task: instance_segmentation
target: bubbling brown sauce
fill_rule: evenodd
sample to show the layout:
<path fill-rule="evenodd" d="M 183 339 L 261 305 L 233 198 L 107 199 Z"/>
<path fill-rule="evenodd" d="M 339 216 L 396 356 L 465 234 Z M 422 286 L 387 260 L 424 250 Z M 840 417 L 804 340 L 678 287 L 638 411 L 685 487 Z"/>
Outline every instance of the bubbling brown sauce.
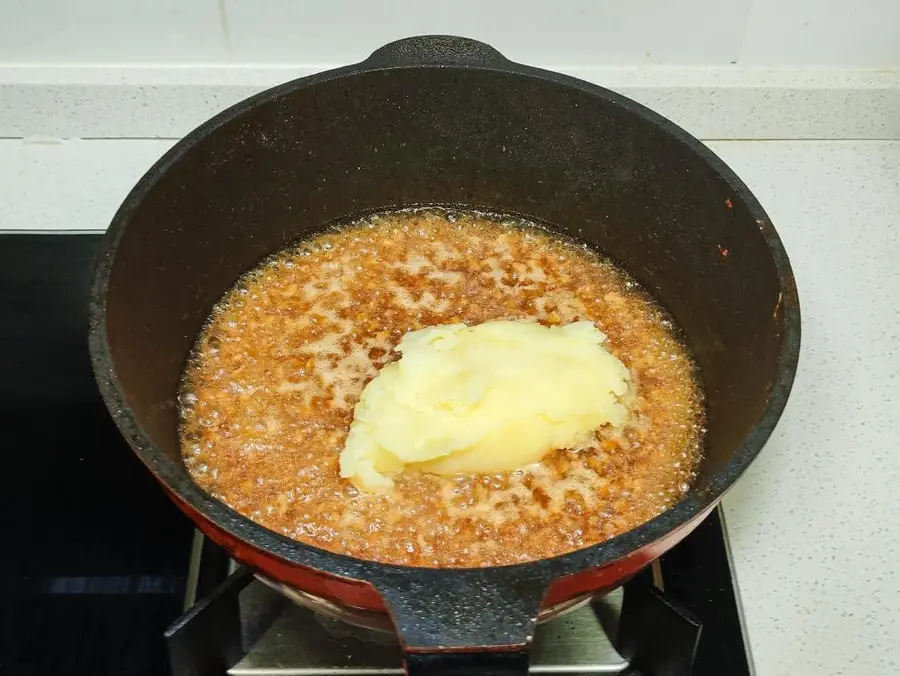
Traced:
<path fill-rule="evenodd" d="M 477 214 L 450 214 L 437 209 L 385 213 L 317 237 L 276 255 L 245 276 L 217 305 L 189 360 L 180 395 L 182 453 L 191 476 L 204 490 L 257 523 L 302 542 L 355 557 L 397 564 L 434 567 L 493 566 L 540 559 L 582 548 L 627 531 L 668 509 L 688 490 L 701 455 L 703 406 L 694 366 L 668 315 L 622 270 L 586 248 L 523 223 Z M 339 476 L 338 460 L 361 390 L 394 355 L 392 349 L 406 332 L 432 325 L 464 322 L 470 325 L 498 319 L 531 319 L 550 325 L 589 319 L 608 336 L 607 346 L 633 374 L 628 423 L 619 430 L 601 429 L 587 447 L 552 451 L 541 463 L 505 474 L 447 477 L 411 472 L 397 475 L 392 493 L 364 494 Z"/>

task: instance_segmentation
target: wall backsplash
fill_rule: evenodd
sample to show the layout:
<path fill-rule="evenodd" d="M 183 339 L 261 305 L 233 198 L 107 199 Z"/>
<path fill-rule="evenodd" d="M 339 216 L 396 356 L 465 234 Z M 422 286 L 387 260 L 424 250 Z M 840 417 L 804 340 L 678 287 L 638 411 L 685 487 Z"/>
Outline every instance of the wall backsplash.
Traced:
<path fill-rule="evenodd" d="M 247 64 L 289 63 L 324 66 L 359 60 L 385 42 L 411 34 L 432 33 L 460 34 L 486 40 L 513 59 L 551 66 L 665 66 L 827 68 L 900 68 L 900 3 L 896 0 L 667 0 L 456 0 L 452 2 L 431 0 L 320 0 L 91 0 L 1 0 L 0 5 L 0 64 L 90 65 Z"/>

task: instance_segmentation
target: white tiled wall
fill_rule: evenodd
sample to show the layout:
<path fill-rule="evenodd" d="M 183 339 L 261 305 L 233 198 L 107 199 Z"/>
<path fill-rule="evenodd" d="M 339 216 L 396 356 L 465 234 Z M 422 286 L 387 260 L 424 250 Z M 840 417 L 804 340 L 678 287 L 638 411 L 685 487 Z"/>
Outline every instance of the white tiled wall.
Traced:
<path fill-rule="evenodd" d="M 227 59 L 216 0 L 0 0 L 0 62 L 69 64 L 94 63 L 173 63 L 220 62 Z"/>
<path fill-rule="evenodd" d="M 333 64 L 359 60 L 381 44 L 404 35 L 424 33 L 458 33 L 486 40 L 514 59 L 555 66 L 671 65 L 884 68 L 900 67 L 900 1 L 896 0 L 393 0 L 59 0 L 0 0 L 0 64 L 225 64 L 258 63 Z"/>
<path fill-rule="evenodd" d="M 740 59 L 743 64 L 769 66 L 792 65 L 830 67 L 900 68 L 900 0 L 752 0 Z"/>
<path fill-rule="evenodd" d="M 229 0 L 226 4 L 235 58 L 244 61 L 280 61 L 320 59 L 340 63 L 357 58 L 380 44 L 407 35 L 437 33 L 464 35 L 488 42 L 514 59 L 557 64 L 705 63 L 737 58 L 748 0 L 692 0 L 685 2 L 658 0 L 621 0 L 601 2 L 588 0 L 455 0 L 451 1 L 393 0 L 369 3 L 364 0 L 331 0 L 327 2 L 308 2 L 284 0 Z M 698 22 L 704 17 L 722 30 L 706 30 Z M 683 27 L 673 32 L 672 25 Z"/>

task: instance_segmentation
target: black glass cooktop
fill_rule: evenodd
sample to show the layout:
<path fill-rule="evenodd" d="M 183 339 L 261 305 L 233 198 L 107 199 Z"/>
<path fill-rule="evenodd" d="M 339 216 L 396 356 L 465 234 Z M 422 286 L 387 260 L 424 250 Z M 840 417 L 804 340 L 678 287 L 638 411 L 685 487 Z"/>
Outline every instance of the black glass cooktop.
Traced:
<path fill-rule="evenodd" d="M 193 527 L 175 508 L 119 437 L 94 385 L 86 343 L 88 276 L 100 238 L 95 235 L 22 235 L 0 235 L 0 412 L 4 443 L 0 512 L 4 529 L 0 573 L 0 676 L 168 674 L 169 666 L 162 633 L 182 612 Z M 664 559 L 665 592 L 703 623 L 694 674 L 748 674 L 747 662 L 721 526 L 716 514 Z"/>
<path fill-rule="evenodd" d="M 0 408 L 4 445 L 0 508 L 4 529 L 0 573 L 0 674 L 12 676 L 146 674 L 166 674 L 167 663 L 160 636 L 169 622 L 181 612 L 192 527 L 167 499 L 118 434 L 95 388 L 86 344 L 87 278 L 100 237 L 87 235 L 0 235 Z"/>

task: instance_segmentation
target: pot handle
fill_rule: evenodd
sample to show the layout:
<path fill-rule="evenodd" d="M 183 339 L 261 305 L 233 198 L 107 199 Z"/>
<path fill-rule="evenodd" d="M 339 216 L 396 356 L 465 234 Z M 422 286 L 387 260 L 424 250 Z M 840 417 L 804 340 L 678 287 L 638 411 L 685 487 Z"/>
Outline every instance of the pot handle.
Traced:
<path fill-rule="evenodd" d="M 523 676 L 528 673 L 528 654 L 542 600 L 554 576 L 541 565 L 533 565 L 520 567 L 469 569 L 425 569 L 392 572 L 373 582 L 384 599 L 395 625 L 403 648 L 406 671 L 409 676 L 459 676 Z"/>
<path fill-rule="evenodd" d="M 499 65 L 510 63 L 500 52 L 485 43 L 467 38 L 445 35 L 425 35 L 406 38 L 392 42 L 376 50 L 364 63 L 371 66 L 388 67 L 437 65 L 456 66 L 482 66 Z"/>

